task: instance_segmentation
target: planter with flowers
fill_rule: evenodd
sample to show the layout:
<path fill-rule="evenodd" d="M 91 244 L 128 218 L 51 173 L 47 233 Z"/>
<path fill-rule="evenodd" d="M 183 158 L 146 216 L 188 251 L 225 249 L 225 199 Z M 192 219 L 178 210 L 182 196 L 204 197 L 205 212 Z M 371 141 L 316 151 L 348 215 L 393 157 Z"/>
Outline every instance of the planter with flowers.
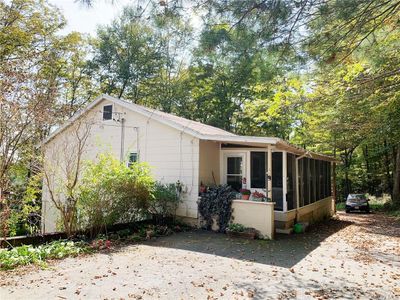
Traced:
<path fill-rule="evenodd" d="M 241 193 L 243 201 L 244 200 L 249 200 L 251 193 L 251 191 L 247 189 L 240 189 L 240 193 Z"/>
<path fill-rule="evenodd" d="M 241 224 L 235 223 L 231 223 L 233 224 L 229 224 L 228 228 L 226 230 L 227 235 L 232 238 L 232 237 L 236 237 L 248 239 L 256 239 L 258 236 L 258 232 L 256 229 L 252 228 L 248 228 Z"/>
<path fill-rule="evenodd" d="M 266 197 L 267 196 L 263 193 L 256 191 L 253 193 L 252 194 L 252 200 L 258 202 L 271 202 L 271 199 Z"/>

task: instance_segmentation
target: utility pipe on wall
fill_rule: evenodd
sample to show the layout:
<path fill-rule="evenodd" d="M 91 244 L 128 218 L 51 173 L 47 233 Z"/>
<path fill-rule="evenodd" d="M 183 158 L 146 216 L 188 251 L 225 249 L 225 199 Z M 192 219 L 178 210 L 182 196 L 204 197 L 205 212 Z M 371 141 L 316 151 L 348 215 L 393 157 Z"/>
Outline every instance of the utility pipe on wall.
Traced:
<path fill-rule="evenodd" d="M 124 159 L 124 147 L 125 141 L 124 143 L 125 137 L 125 118 L 122 117 L 121 120 L 121 137 L 120 158 L 121 163 Z"/>

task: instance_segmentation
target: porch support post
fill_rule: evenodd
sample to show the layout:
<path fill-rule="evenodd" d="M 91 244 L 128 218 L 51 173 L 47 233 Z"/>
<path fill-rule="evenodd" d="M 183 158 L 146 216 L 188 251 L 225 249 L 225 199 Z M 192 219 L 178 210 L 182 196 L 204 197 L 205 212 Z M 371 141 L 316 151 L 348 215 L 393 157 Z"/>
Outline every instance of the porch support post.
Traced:
<path fill-rule="evenodd" d="M 299 193 L 299 160 L 297 157 L 295 160 L 295 176 L 296 194 L 296 209 L 299 209 L 300 204 Z"/>
<path fill-rule="evenodd" d="M 331 162 L 331 173 L 330 175 L 332 180 L 331 181 L 331 192 L 333 200 L 334 212 L 335 214 L 336 212 L 336 203 L 337 199 L 336 182 L 336 162 Z"/>
<path fill-rule="evenodd" d="M 288 152 L 284 151 L 282 153 L 282 174 L 283 192 L 283 211 L 286 212 L 287 210 L 287 200 L 286 202 L 287 194 L 287 153 Z"/>
<path fill-rule="evenodd" d="M 267 197 L 271 199 L 271 201 L 273 201 L 272 196 L 272 150 L 270 146 L 268 148 L 268 154 L 267 161 L 268 159 L 267 169 L 268 167 L 267 174 Z"/>

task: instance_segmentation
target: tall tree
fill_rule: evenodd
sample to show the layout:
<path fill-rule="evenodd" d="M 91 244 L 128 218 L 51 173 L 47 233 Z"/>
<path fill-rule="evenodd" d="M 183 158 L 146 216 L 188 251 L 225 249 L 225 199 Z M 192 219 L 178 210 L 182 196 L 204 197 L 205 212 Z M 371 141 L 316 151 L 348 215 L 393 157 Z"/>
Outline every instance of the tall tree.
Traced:
<path fill-rule="evenodd" d="M 53 66 L 54 61 L 53 53 L 59 51 L 55 46 L 57 38 L 55 34 L 64 25 L 64 21 L 57 10 L 42 1 L 24 0 L 15 0 L 8 3 L 0 2 L 0 146 L 0 192 L 8 187 L 10 166 L 20 157 L 26 148 L 43 136 L 43 131 L 46 127 L 56 96 L 56 85 Z"/>

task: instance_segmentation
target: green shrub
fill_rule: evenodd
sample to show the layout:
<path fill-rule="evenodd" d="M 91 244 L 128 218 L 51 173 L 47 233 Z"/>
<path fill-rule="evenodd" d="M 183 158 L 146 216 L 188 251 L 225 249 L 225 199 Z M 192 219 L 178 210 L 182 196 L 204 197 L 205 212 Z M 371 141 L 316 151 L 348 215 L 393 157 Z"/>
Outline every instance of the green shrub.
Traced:
<path fill-rule="evenodd" d="M 156 181 L 153 192 L 153 196 L 150 200 L 150 204 L 149 211 L 152 215 L 163 218 L 170 217 L 174 216 L 180 200 L 177 190 L 177 184 L 164 184 Z"/>
<path fill-rule="evenodd" d="M 148 165 L 143 163 L 134 163 L 129 167 L 119 161 L 110 155 L 100 155 L 98 162 L 91 162 L 87 163 L 82 179 L 79 202 L 78 200 L 78 222 L 84 229 L 91 228 L 95 228 L 100 229 L 102 226 L 136 221 L 144 218 L 148 212 L 154 184 Z"/>
<path fill-rule="evenodd" d="M 231 223 L 230 225 L 229 223 L 228 229 L 233 232 L 243 232 L 247 229 L 246 228 L 244 225 L 237 223 Z"/>
<path fill-rule="evenodd" d="M 0 269 L 12 269 L 21 265 L 34 264 L 45 265 L 45 259 L 60 259 L 69 256 L 76 256 L 83 253 L 90 253 L 90 248 L 86 243 L 61 240 L 60 241 L 56 241 L 36 247 L 29 245 L 25 245 L 13 248 L 9 250 L 4 249 L 0 251 Z"/>

